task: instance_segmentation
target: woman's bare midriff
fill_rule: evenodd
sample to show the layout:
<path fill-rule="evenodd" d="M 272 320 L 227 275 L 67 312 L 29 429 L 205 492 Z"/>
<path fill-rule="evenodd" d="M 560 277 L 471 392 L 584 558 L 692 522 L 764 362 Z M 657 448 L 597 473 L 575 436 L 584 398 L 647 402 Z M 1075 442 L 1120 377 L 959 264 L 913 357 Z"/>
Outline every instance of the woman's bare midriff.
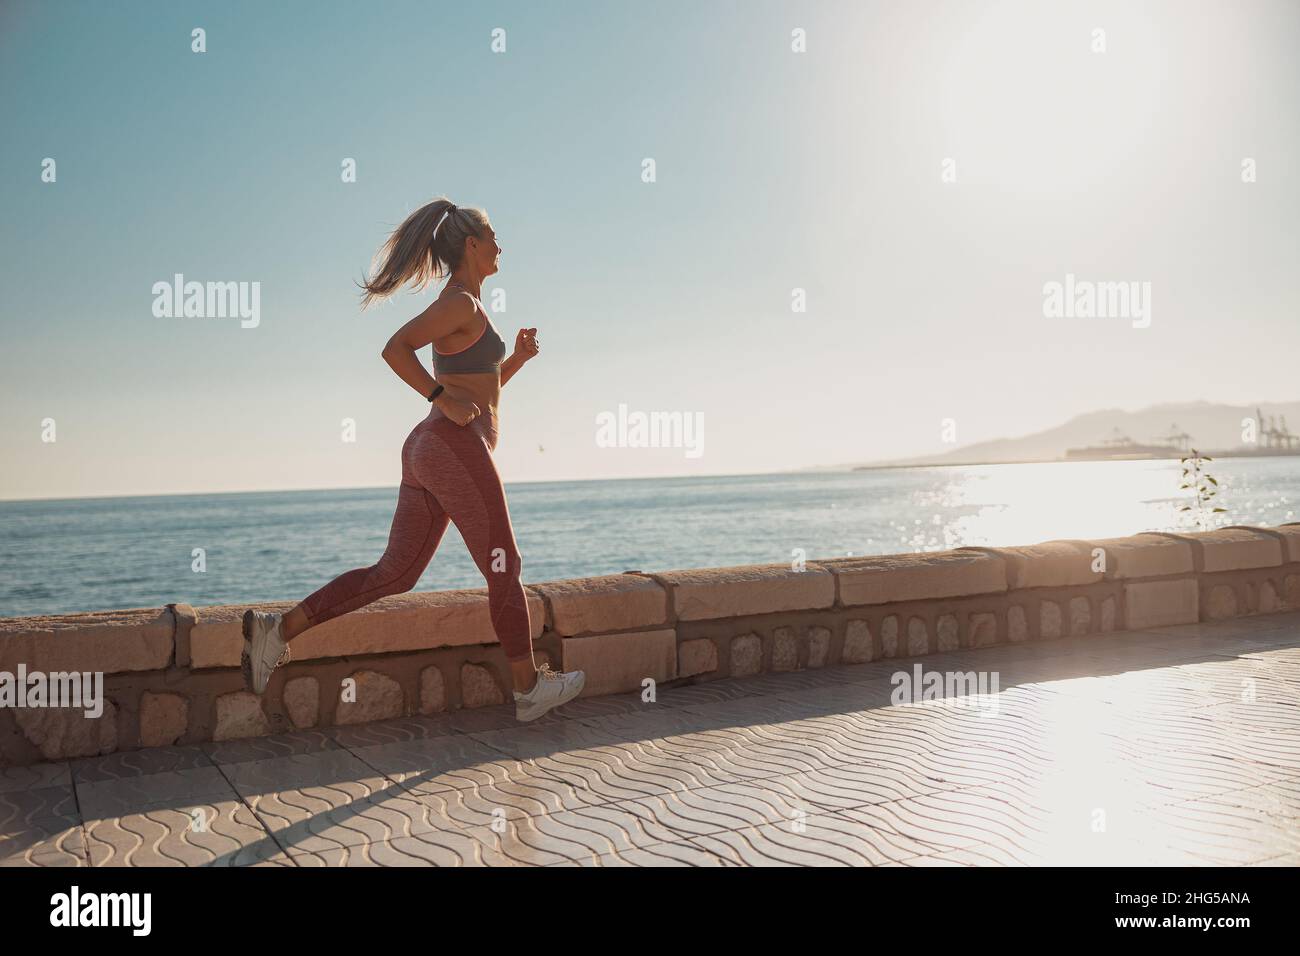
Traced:
<path fill-rule="evenodd" d="M 481 414 L 496 414 L 501 390 L 499 372 L 484 372 L 482 373 L 445 373 L 437 377 L 437 381 L 444 386 L 447 394 L 456 399 L 472 402 L 479 407 Z"/>

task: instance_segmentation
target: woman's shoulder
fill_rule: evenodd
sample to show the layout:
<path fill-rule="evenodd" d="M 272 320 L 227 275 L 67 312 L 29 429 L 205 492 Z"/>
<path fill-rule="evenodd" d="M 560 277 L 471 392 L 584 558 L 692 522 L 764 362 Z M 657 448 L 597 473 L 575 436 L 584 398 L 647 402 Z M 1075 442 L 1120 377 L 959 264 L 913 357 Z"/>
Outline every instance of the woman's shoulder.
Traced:
<path fill-rule="evenodd" d="M 451 310 L 468 314 L 482 307 L 480 301 L 470 293 L 461 289 L 443 289 L 435 300 L 435 303 Z"/>

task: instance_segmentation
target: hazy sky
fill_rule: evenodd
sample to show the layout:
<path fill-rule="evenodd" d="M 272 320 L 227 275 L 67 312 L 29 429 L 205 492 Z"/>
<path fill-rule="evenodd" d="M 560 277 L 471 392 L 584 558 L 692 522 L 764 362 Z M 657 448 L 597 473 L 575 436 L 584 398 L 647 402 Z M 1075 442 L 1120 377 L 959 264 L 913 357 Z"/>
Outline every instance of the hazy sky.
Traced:
<path fill-rule="evenodd" d="M 177 3 L 6 3 L 0 7 L 0 380 L 0 498 L 396 485 L 402 440 L 429 409 L 379 358 L 388 335 L 430 301 L 433 288 L 361 314 L 354 284 L 393 225 L 438 193 L 488 210 L 505 252 L 484 296 L 509 344 L 520 326 L 537 326 L 543 353 L 504 389 L 498 464 L 506 481 L 761 471 L 943 452 L 942 419 L 954 419 L 959 445 L 1049 427 L 1081 411 L 1197 399 L 1251 404 L 1300 398 L 1300 181 L 1300 4 L 1293 2 L 861 2 Z M 238 318 L 155 317 L 153 286 L 179 272 L 189 281 L 260 283 L 260 324 L 243 329 Z M 703 417 L 703 455 L 674 448 L 599 447 L 595 418 L 624 404 L 631 411 L 679 411 Z M 1123 317 L 1045 317 L 1044 282 L 1149 282 L 1149 328 Z M 206 30 L 206 53 L 191 52 L 193 28 Z M 356 183 L 341 181 L 344 160 L 356 160 Z M 806 312 L 792 309 L 793 289 L 806 289 Z M 55 160 L 56 182 L 41 181 L 45 159 Z M 356 441 L 343 441 L 343 419 L 356 421 Z"/>

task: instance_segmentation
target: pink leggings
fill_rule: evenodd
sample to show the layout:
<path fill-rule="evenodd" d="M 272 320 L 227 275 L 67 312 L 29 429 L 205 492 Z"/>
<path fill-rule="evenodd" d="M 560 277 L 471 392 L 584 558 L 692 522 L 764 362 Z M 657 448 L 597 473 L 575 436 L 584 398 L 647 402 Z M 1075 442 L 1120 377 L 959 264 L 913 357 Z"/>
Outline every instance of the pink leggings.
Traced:
<path fill-rule="evenodd" d="M 427 418 L 412 430 L 402 449 L 402 481 L 387 548 L 376 564 L 344 573 L 302 601 L 311 627 L 361 607 L 387 595 L 412 590 L 429 563 L 450 521 L 454 522 L 487 583 L 492 624 L 509 661 L 531 658 L 532 649 L 528 607 L 520 578 L 522 562 L 510 522 L 504 490 L 491 456 L 498 440 L 495 412 L 486 411 L 465 426 L 458 426 L 435 407 Z"/>

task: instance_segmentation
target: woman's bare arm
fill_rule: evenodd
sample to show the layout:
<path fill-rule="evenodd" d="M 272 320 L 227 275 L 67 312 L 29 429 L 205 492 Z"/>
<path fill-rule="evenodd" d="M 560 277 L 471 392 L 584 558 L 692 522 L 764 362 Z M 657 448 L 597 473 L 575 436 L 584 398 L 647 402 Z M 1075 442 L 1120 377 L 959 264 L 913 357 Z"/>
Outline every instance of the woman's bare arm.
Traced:
<path fill-rule="evenodd" d="M 514 353 L 505 359 L 500 366 L 500 385 L 503 387 L 523 365 L 526 359 L 519 355 L 519 353 Z"/>
<path fill-rule="evenodd" d="M 524 328 L 517 333 L 515 350 L 502 364 L 500 368 L 500 385 L 503 387 L 525 363 L 537 355 L 540 349 L 536 341 L 537 328 Z"/>
<path fill-rule="evenodd" d="M 417 350 L 468 325 L 476 310 L 468 297 L 457 295 L 431 303 L 426 309 L 395 332 L 382 350 L 382 357 L 401 379 L 426 398 L 438 383 L 420 361 Z M 452 398 L 444 392 L 434 401 L 445 414 L 462 424 L 461 418 L 468 404 Z"/>

